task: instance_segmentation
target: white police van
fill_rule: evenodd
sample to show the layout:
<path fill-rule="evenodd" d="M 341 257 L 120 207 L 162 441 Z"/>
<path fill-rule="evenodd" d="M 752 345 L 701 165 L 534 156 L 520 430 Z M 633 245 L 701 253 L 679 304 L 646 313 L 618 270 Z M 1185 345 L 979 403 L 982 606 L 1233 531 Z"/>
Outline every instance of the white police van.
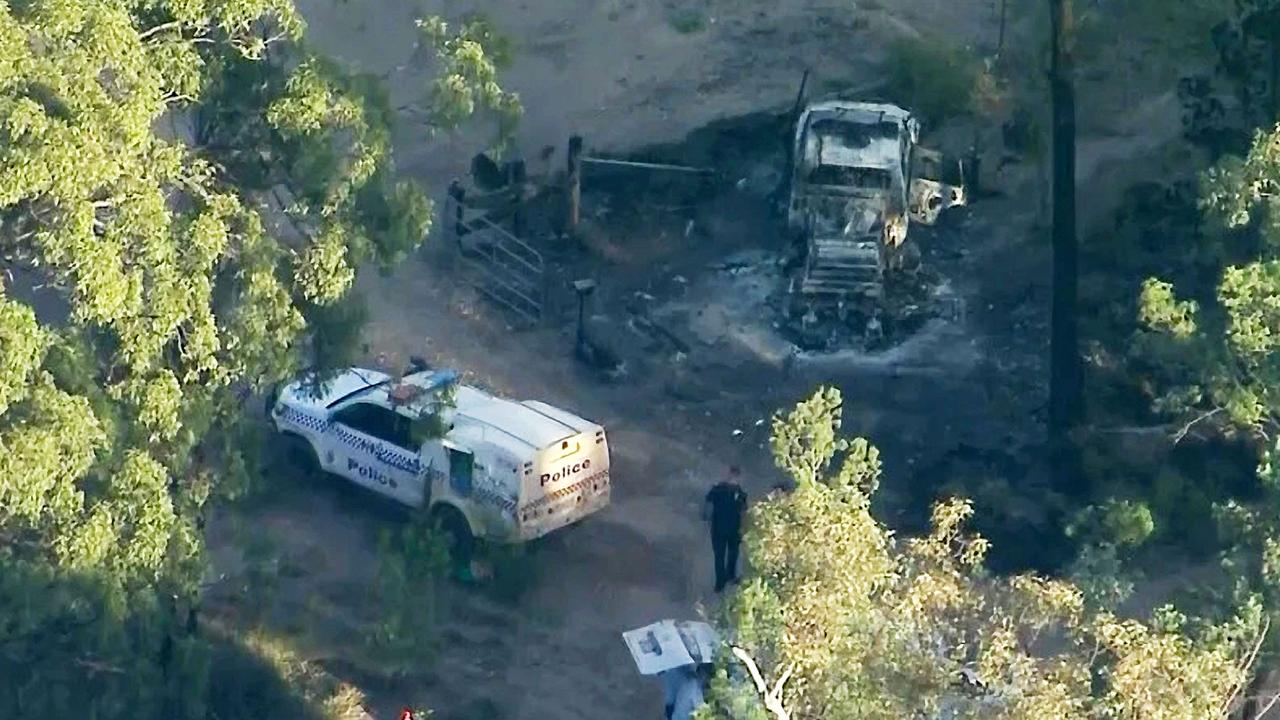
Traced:
<path fill-rule="evenodd" d="M 427 370 L 411 373 L 396 381 L 384 372 L 352 367 L 319 385 L 299 380 L 282 387 L 268 401 L 275 428 L 298 443 L 309 461 L 323 471 L 340 476 L 410 507 L 428 507 L 435 518 L 460 541 L 470 542 L 472 536 L 500 543 L 528 542 L 605 508 L 610 498 L 610 458 L 604 429 L 600 425 L 541 402 L 507 400 L 460 383 L 452 370 Z M 414 440 L 423 419 L 439 423 L 433 437 Z"/>

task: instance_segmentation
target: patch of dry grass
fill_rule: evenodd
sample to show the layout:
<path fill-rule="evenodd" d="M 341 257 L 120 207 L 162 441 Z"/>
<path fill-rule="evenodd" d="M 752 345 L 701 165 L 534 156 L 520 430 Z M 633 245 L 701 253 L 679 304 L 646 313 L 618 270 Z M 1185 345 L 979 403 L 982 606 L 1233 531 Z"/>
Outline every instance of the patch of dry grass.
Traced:
<path fill-rule="evenodd" d="M 369 716 L 363 707 L 367 699 L 359 688 L 335 677 L 318 664 L 304 657 L 289 640 L 261 630 L 240 634 L 215 622 L 206 623 L 206 629 L 215 645 L 210 684 L 210 706 L 216 717 L 232 720 L 249 720 L 264 717 L 287 717 L 297 720 L 368 720 Z"/>

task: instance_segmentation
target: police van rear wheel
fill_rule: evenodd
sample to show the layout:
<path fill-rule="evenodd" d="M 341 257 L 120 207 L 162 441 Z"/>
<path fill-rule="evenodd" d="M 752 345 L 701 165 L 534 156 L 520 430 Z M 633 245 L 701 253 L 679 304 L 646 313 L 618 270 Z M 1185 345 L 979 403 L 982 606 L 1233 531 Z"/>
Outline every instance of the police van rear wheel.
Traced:
<path fill-rule="evenodd" d="M 475 539 L 465 518 L 458 509 L 448 506 L 439 506 L 432 511 L 433 527 L 444 535 L 449 551 L 451 562 L 458 573 L 465 575 L 469 574 L 474 549 Z"/>

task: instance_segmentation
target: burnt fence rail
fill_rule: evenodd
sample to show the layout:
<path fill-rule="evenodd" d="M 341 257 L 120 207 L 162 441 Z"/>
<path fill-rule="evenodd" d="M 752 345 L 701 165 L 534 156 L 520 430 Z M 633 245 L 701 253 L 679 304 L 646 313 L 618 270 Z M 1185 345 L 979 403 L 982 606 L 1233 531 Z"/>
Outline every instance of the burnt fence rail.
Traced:
<path fill-rule="evenodd" d="M 690 190 L 702 190 L 724 179 L 716 168 L 690 166 L 667 162 L 598 156 L 585 154 L 583 137 L 575 135 L 569 138 L 566 173 L 566 229 L 571 234 L 576 233 L 581 215 L 582 192 L 584 184 L 624 187 L 629 195 L 662 195 L 664 190 L 667 194 L 688 195 Z"/>

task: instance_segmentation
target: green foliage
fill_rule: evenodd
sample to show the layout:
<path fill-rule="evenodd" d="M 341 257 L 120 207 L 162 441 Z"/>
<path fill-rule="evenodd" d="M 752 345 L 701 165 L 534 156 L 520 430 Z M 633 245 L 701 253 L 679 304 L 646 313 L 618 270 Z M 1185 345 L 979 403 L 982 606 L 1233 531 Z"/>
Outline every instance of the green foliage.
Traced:
<path fill-rule="evenodd" d="M 890 46 L 886 67 L 891 96 L 901 104 L 912 109 L 932 123 L 940 124 L 951 118 L 964 115 L 974 109 L 974 96 L 981 73 L 981 66 L 973 55 L 938 38 L 900 38 Z"/>
<path fill-rule="evenodd" d="M 1217 289 L 1216 307 L 1202 308 L 1191 300 L 1178 300 L 1171 284 L 1153 279 L 1144 284 L 1139 315 L 1146 329 L 1137 336 L 1136 349 L 1154 359 L 1164 371 L 1162 395 L 1157 400 L 1157 408 L 1191 421 L 1216 415 L 1226 422 L 1225 429 L 1239 429 L 1254 437 L 1269 438 L 1276 430 L 1280 368 L 1276 328 L 1280 318 L 1273 301 L 1280 287 L 1280 210 L 1273 197 L 1280 181 L 1280 127 L 1268 133 L 1259 133 L 1247 158 L 1227 160 L 1205 174 L 1203 207 L 1228 228 L 1250 227 L 1257 233 L 1261 255 L 1255 260 L 1226 268 Z"/>
<path fill-rule="evenodd" d="M 1068 569 L 1067 576 L 1080 590 L 1088 607 L 1093 608 L 1115 607 L 1129 599 L 1133 594 L 1136 582 L 1142 576 L 1132 570 L 1116 546 L 1107 544 L 1083 546 Z"/>
<path fill-rule="evenodd" d="M 433 204 L 414 183 L 407 181 L 392 181 L 388 172 L 381 168 L 357 196 L 356 211 L 360 222 L 372 240 L 375 256 L 381 259 L 384 268 L 405 260 L 430 232 L 433 215 Z"/>
<path fill-rule="evenodd" d="M 362 340 L 362 331 L 368 318 L 368 310 L 362 296 L 353 291 L 344 295 L 336 302 L 313 308 L 311 312 L 311 344 L 310 353 L 314 362 L 313 367 L 319 370 L 338 369 L 353 366 L 364 353 L 366 347 Z"/>
<path fill-rule="evenodd" d="M 280 579 L 281 569 L 277 546 L 269 535 L 258 528 L 253 528 L 245 539 L 243 550 L 244 572 L 244 583 L 240 593 L 248 605 L 250 622 L 259 625 L 266 619 L 275 601 Z"/>
<path fill-rule="evenodd" d="M 1139 320 L 1144 326 L 1164 332 L 1177 339 L 1185 340 L 1193 336 L 1196 331 L 1195 317 L 1198 311 L 1197 304 L 1189 300 L 1180 301 L 1175 297 L 1173 286 L 1169 283 L 1149 278 L 1142 285 L 1139 306 Z"/>
<path fill-rule="evenodd" d="M 238 720 L 277 716 L 300 720 L 357 720 L 363 716 L 364 697 L 358 688 L 336 679 L 315 663 L 308 661 L 281 641 L 256 630 L 242 637 L 224 639 L 216 644 L 211 665 L 211 685 L 218 690 L 211 694 L 210 710 L 213 717 Z"/>
<path fill-rule="evenodd" d="M 1144 503 L 1127 500 L 1111 499 L 1100 505 L 1090 506 L 1079 512 L 1066 528 L 1067 535 L 1089 543 L 1105 544 L 1120 547 L 1130 547 L 1142 544 L 1150 537 L 1155 527 L 1151 511 Z"/>
<path fill-rule="evenodd" d="M 1280 4 L 1273 0 L 1203 0 L 1185 4 L 1191 12 L 1200 14 L 1198 27 L 1212 27 L 1212 45 L 1216 53 L 1216 75 L 1227 84 L 1235 99 L 1233 113 L 1247 129 L 1275 123 L 1279 109 L 1270 66 L 1276 50 L 1275 26 L 1280 20 Z"/>
<path fill-rule="evenodd" d="M 863 495 L 871 496 L 878 487 L 880 468 L 878 450 L 861 438 L 849 440 L 839 436 L 842 399 L 838 389 L 822 388 L 810 398 L 801 402 L 787 415 L 776 414 L 771 420 L 771 448 L 777 467 L 798 482 L 815 483 L 825 480 L 832 463 L 842 456 L 843 461 L 838 472 L 831 481 L 860 491 Z"/>
<path fill-rule="evenodd" d="M 1131 597 L 1138 574 L 1128 569 L 1127 561 L 1135 548 L 1147 542 L 1155 530 L 1155 523 L 1151 510 L 1145 503 L 1128 500 L 1110 499 L 1099 505 L 1091 505 L 1078 512 L 1065 528 L 1066 535 L 1081 542 L 1081 548 L 1068 573 L 1072 581 L 1079 587 L 1090 607 L 1097 608 L 1114 607 Z"/>
<path fill-rule="evenodd" d="M 919 538 L 896 538 L 870 514 L 870 496 L 861 489 L 875 482 L 851 483 L 815 470 L 830 467 L 841 441 L 832 435 L 838 422 L 839 392 L 823 388 L 784 420 L 775 421 L 775 455 L 780 466 L 795 470 L 796 491 L 771 497 L 753 507 L 745 545 L 752 575 L 727 602 L 722 615 L 728 640 L 742 654 L 721 659 L 702 718 L 797 718 L 896 720 L 904 717 L 1117 719 L 1122 718 L 1225 719 L 1249 678 L 1250 652 L 1265 626 L 1255 601 L 1244 603 L 1238 616 L 1225 623 L 1194 628 L 1173 610 L 1162 610 L 1148 623 L 1125 619 L 1087 601 L 1081 589 L 1068 582 L 1027 575 L 995 579 L 982 570 L 988 543 L 964 529 L 973 509 L 965 500 L 947 500 L 934 507 L 931 533 Z M 1138 505 L 1114 502 L 1086 516 L 1089 521 L 1124 542 L 1135 542 L 1150 531 L 1150 520 Z M 863 467 L 839 474 L 874 478 L 880 473 L 873 453 L 852 460 Z M 780 692 L 768 698 L 765 691 L 781 684 Z"/>
<path fill-rule="evenodd" d="M 705 31 L 708 24 L 708 18 L 705 12 L 696 8 L 682 7 L 674 9 L 668 13 L 667 19 L 673 29 L 682 34 L 691 34 Z"/>
<path fill-rule="evenodd" d="M 1212 65 L 1214 47 L 1211 30 L 1218 24 L 1232 16 L 1238 3 L 1233 0 L 1191 0 L 1186 2 L 1170 3 L 1159 0 L 1128 0 L 1113 5 L 1077 4 L 1076 57 L 1083 61 L 1095 61 L 1099 64 L 1107 64 L 1117 57 L 1117 51 L 1135 48 L 1145 48 L 1143 72 L 1161 85 L 1173 79 L 1167 73 L 1183 70 L 1189 65 Z"/>
<path fill-rule="evenodd" d="M 322 231 L 316 239 L 297 260 L 295 275 L 301 287 L 304 299 L 319 306 L 331 305 L 342 297 L 354 281 L 355 271 L 346 261 L 348 242 L 342 226 L 331 226 Z"/>
<path fill-rule="evenodd" d="M 425 402 L 411 422 L 409 430 L 411 439 L 415 444 L 420 445 L 430 440 L 437 440 L 444 437 L 450 428 L 447 416 L 449 410 L 456 406 L 456 385 L 449 384 L 433 392 L 429 400 Z"/>
<path fill-rule="evenodd" d="M 6 717 L 64 718 L 82 713 L 88 700 L 102 717 L 185 717 L 177 712 L 167 712 L 165 676 L 157 659 L 165 656 L 166 638 L 175 631 L 158 595 L 150 593 L 121 594 L 116 582 L 102 573 L 76 572 L 22 559 L 14 546 L 0 552 L 0 597 L 5 598 L 6 618 L 4 651 L 0 655 L 0 711 Z M 202 643 L 180 640 L 169 647 L 168 679 L 179 689 L 197 678 L 208 656 Z M 40 605 L 15 601 L 10 598 L 38 598 Z"/>
<path fill-rule="evenodd" d="M 1221 603 L 1239 602 L 1239 598 L 1259 594 L 1263 600 L 1262 607 L 1274 621 L 1280 604 L 1280 539 L 1280 522 L 1274 511 L 1277 494 L 1276 461 L 1280 454 L 1280 444 L 1274 443 L 1263 450 L 1257 472 L 1259 482 L 1267 492 L 1265 502 L 1249 503 L 1234 499 L 1220 503 L 1215 509 L 1215 516 L 1224 548 L 1221 554 L 1222 569 L 1235 581 L 1234 586 L 1219 589 L 1217 600 Z M 1274 657 L 1277 650 L 1275 641 L 1271 640 L 1264 649 L 1264 658 Z"/>
<path fill-rule="evenodd" d="M 300 366 L 345 360 L 364 315 L 345 299 L 359 265 L 402 260 L 420 243 L 429 225 L 431 204 L 417 187 L 396 177 L 390 154 L 391 111 L 379 83 L 312 54 L 301 41 L 303 21 L 289 0 L 61 0 L 0 4 L 0 257 L 16 276 L 57 291 L 70 310 L 68 318 L 40 318 L 0 287 L 0 605 L 8 619 L 0 633 L 0 716 L 130 718 L 202 716 L 208 653 L 176 608 L 198 606 L 203 524 L 208 502 L 244 493 L 261 459 L 241 409 L 244 396 L 294 374 Z M 446 38 L 444 87 L 473 106 L 513 111 L 519 104 L 496 85 L 496 66 L 482 46 L 496 39 L 486 25 L 470 24 Z"/>
<path fill-rule="evenodd" d="M 427 113 L 429 127 L 434 130 L 451 130 L 478 112 L 490 113 L 498 120 L 499 139 L 506 140 L 523 110 L 517 94 L 502 90 L 497 81 L 498 70 L 510 61 L 510 50 L 485 17 L 473 15 L 463 20 L 456 30 L 441 17 L 429 17 L 417 21 L 422 46 L 431 49 L 441 69 L 431 89 Z"/>
<path fill-rule="evenodd" d="M 0 297 L 0 414 L 9 409 L 10 403 L 25 397 L 27 388 L 27 380 L 39 365 L 53 339 L 39 325 L 31 309 L 21 304 Z"/>
<path fill-rule="evenodd" d="M 490 594 L 499 600 L 513 604 L 520 600 L 532 586 L 536 578 L 534 561 L 526 545 L 487 544 L 480 547 L 481 563 L 488 565 L 492 571 L 492 581 L 487 589 Z"/>
<path fill-rule="evenodd" d="M 379 540 L 378 595 L 380 608 L 378 626 L 371 640 L 381 657 L 386 658 L 393 672 L 407 672 L 426 664 L 434 656 L 439 610 L 439 584 L 446 577 L 450 566 L 447 542 L 426 514 L 422 514 L 397 532 L 383 530 Z"/>

